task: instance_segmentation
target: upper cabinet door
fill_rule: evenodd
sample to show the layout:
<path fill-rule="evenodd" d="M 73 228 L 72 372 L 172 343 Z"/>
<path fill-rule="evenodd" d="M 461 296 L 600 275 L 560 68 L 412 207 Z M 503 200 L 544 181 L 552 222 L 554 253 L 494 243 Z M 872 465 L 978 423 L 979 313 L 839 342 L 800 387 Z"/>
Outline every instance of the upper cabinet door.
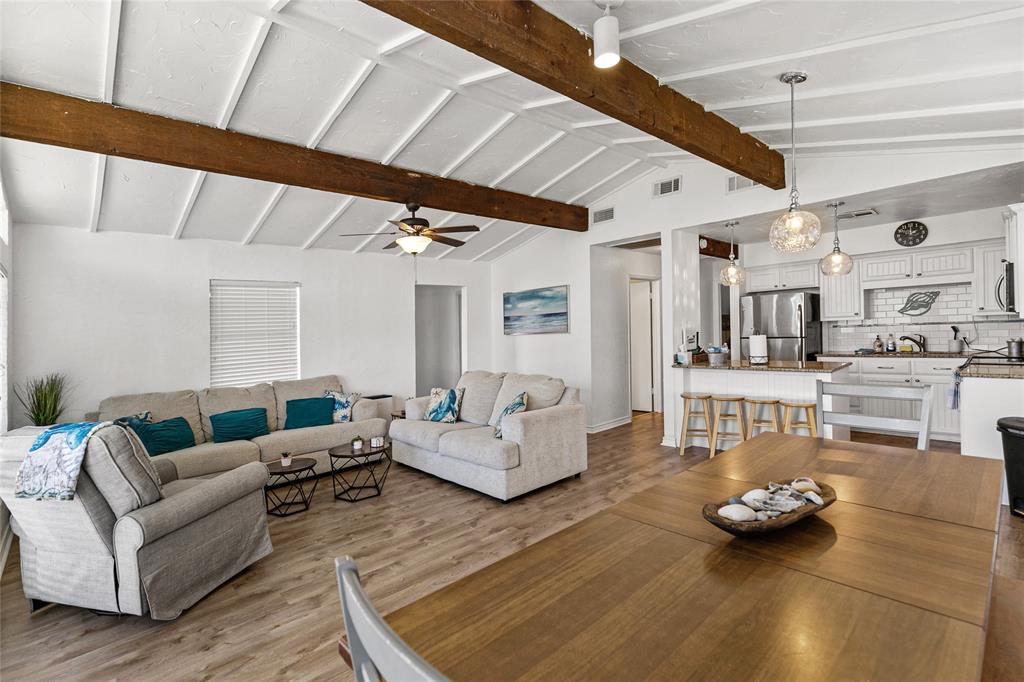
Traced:
<path fill-rule="evenodd" d="M 825 276 L 821 277 L 820 295 L 821 319 L 825 321 L 850 320 L 863 320 L 864 291 L 861 285 L 859 269 L 855 266 L 850 274 L 843 276 Z"/>
<path fill-rule="evenodd" d="M 770 267 L 748 269 L 746 275 L 746 288 L 747 292 L 768 291 L 780 289 L 779 269 L 778 266 L 768 266 Z"/>
<path fill-rule="evenodd" d="M 780 266 L 780 288 L 791 289 L 811 288 L 819 286 L 819 269 L 817 263 L 814 262 L 810 263 L 803 263 L 786 266 Z"/>
<path fill-rule="evenodd" d="M 969 275 L 973 273 L 973 249 L 960 247 L 919 253 L 914 254 L 913 261 L 914 278 L 927 278 L 932 277 L 957 279 L 964 275 Z M 970 278 L 963 278 L 962 281 L 966 281 Z"/>
<path fill-rule="evenodd" d="M 892 253 L 863 259 L 860 265 L 862 282 L 887 281 L 902 279 L 909 279 L 913 277 L 913 260 L 911 254 Z"/>

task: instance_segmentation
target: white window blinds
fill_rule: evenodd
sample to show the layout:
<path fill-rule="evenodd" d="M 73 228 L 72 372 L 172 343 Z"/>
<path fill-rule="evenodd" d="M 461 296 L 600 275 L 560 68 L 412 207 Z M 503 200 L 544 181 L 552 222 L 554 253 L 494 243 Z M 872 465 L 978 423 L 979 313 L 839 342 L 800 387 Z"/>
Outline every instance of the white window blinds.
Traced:
<path fill-rule="evenodd" d="M 211 386 L 242 386 L 262 382 L 297 379 L 300 375 L 299 354 L 299 284 L 294 282 L 210 280 Z"/>

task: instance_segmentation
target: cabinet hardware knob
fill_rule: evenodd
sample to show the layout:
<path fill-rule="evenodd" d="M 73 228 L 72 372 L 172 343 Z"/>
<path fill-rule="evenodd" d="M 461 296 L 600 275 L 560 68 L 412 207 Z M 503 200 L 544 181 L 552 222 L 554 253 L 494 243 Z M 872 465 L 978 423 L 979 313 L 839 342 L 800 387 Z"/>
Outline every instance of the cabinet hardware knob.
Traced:
<path fill-rule="evenodd" d="M 916 275 L 917 277 L 921 277 L 922 275 L 922 273 L 917 273 Z"/>
<path fill-rule="evenodd" d="M 905 277 L 910 278 L 912 275 L 910 273 L 906 273 L 905 276 Z"/>
<path fill-rule="evenodd" d="M 984 307 L 983 306 L 981 307 L 977 308 L 980 310 L 984 310 Z"/>
<path fill-rule="evenodd" d="M 920 383 L 920 379 L 914 379 L 915 384 L 916 383 Z"/>
<path fill-rule="evenodd" d="M 908 383 L 911 381 L 909 378 L 908 379 L 904 379 L 905 382 Z"/>
<path fill-rule="evenodd" d="M 894 369 L 894 366 L 878 366 L 878 369 Z"/>

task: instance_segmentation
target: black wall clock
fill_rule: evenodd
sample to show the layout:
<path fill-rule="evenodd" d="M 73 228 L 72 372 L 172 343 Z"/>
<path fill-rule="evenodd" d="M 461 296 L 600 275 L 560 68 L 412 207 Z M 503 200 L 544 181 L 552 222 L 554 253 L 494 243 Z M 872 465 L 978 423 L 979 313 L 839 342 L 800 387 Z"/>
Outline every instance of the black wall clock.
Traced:
<path fill-rule="evenodd" d="M 911 247 L 920 245 L 925 241 L 928 235 L 928 228 L 924 223 L 917 221 L 909 221 L 900 225 L 895 229 L 894 236 L 894 240 L 900 245 L 906 247 Z"/>

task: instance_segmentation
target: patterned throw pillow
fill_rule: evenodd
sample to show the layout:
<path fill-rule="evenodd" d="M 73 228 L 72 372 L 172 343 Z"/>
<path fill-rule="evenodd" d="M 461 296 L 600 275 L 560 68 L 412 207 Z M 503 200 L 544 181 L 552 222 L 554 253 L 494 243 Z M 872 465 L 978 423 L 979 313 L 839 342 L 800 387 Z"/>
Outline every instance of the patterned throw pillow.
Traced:
<path fill-rule="evenodd" d="M 505 416 L 522 412 L 524 412 L 527 408 L 528 395 L 524 392 L 519 394 L 503 409 L 498 418 L 495 429 L 494 438 L 502 438 L 502 420 Z"/>
<path fill-rule="evenodd" d="M 145 411 L 136 414 L 124 416 L 113 420 L 114 424 L 125 427 L 133 428 L 137 425 L 152 422 L 151 413 L 150 411 Z"/>
<path fill-rule="evenodd" d="M 352 410 L 355 403 L 362 395 L 358 393 L 344 393 L 339 391 L 325 390 L 324 396 L 334 399 L 333 420 L 334 423 L 343 423 L 352 421 Z"/>
<path fill-rule="evenodd" d="M 430 398 L 423 419 L 427 421 L 446 423 L 455 423 L 458 419 L 465 388 L 432 388 Z"/>

